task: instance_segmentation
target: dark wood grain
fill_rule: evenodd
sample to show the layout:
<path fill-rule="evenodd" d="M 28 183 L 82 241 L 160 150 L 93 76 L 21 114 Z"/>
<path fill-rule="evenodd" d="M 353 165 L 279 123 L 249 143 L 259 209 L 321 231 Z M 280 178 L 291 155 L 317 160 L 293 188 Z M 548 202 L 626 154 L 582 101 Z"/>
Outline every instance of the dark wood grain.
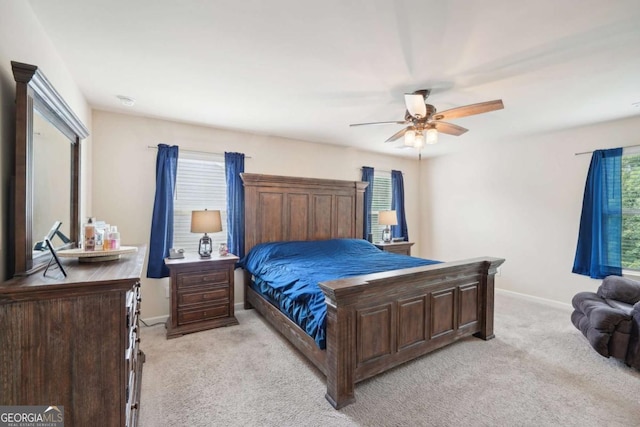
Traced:
<path fill-rule="evenodd" d="M 16 83 L 16 117 L 14 171 L 12 195 L 11 240 L 13 244 L 10 248 L 10 277 L 32 274 L 45 266 L 47 256 L 34 259 L 32 249 L 34 244 L 32 225 L 34 199 L 33 188 L 34 173 L 33 168 L 33 115 L 35 109 L 70 140 L 70 181 L 64 186 L 56 187 L 56 191 L 69 192 L 70 206 L 70 218 L 58 218 L 64 222 L 69 221 L 69 247 L 78 242 L 80 222 L 80 140 L 88 136 L 88 130 L 81 122 L 37 66 L 11 61 L 12 69 Z"/>
<path fill-rule="evenodd" d="M 32 270 L 33 264 L 30 242 L 32 241 L 30 224 L 32 216 L 32 191 L 29 185 L 31 172 L 28 166 L 32 164 L 32 135 L 31 131 L 33 119 L 33 99 L 30 93 L 28 82 L 31 77 L 26 80 L 25 73 L 20 73 L 16 78 L 16 116 L 14 173 L 13 206 L 14 214 L 12 226 L 14 246 L 12 256 L 14 260 L 13 272 L 22 272 Z"/>
<path fill-rule="evenodd" d="M 92 425 L 115 426 L 134 425 L 137 414 L 132 408 L 139 407 L 139 391 L 144 355 L 138 347 L 139 281 L 145 254 L 145 246 L 140 246 L 137 253 L 123 256 L 122 260 L 88 264 L 65 257 L 62 262 L 68 274 L 67 278 L 44 277 L 40 274 L 13 279 L 0 285 L 0 403 L 4 405 L 64 405 L 65 426 L 85 426 Z M 127 348 L 131 357 L 126 358 Z"/>
<path fill-rule="evenodd" d="M 196 254 L 188 254 L 182 259 L 164 259 L 170 271 L 170 315 L 166 325 L 166 338 L 175 338 L 186 334 L 223 326 L 235 325 L 239 323 L 234 314 L 234 271 L 235 265 L 239 258 L 231 254 L 221 257 L 215 254 L 208 258 L 201 258 Z"/>
<path fill-rule="evenodd" d="M 362 237 L 362 215 L 356 214 L 362 210 L 364 193 L 367 184 L 362 182 L 330 180 L 320 180 L 308 178 L 295 178 L 243 173 L 242 177 L 245 189 L 245 253 L 258 243 L 274 241 L 309 240 L 317 240 L 344 237 Z"/>
<path fill-rule="evenodd" d="M 300 351 L 327 376 L 327 400 L 337 409 L 355 401 L 355 383 L 371 377 L 470 335 L 486 339 L 493 338 L 494 275 L 504 259 L 483 257 L 479 258 L 385 272 L 320 283 L 327 306 L 326 331 L 326 350 L 320 350 L 306 333 L 245 283 L 245 308 L 254 307 Z M 242 174 L 245 187 L 245 243 L 247 252 L 261 242 L 288 240 L 316 240 L 340 237 L 362 238 L 363 194 L 366 183 L 356 182 L 247 174 Z M 384 250 L 393 249 L 407 253 L 413 243 L 405 242 L 395 245 L 382 245 Z"/>

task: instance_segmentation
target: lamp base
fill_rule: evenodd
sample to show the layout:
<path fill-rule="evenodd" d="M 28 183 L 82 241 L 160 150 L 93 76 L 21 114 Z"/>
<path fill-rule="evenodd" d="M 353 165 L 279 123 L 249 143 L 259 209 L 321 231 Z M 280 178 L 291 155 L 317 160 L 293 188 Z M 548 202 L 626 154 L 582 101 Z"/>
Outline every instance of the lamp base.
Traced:
<path fill-rule="evenodd" d="M 383 230 L 382 235 L 382 241 L 385 243 L 390 243 L 392 239 L 391 238 L 391 231 L 389 227 L 388 226 Z"/>
<path fill-rule="evenodd" d="M 210 258 L 211 256 L 212 251 L 211 244 L 211 240 L 207 234 L 205 232 L 205 235 L 200 239 L 199 244 L 199 248 L 198 252 L 200 256 L 200 258 Z"/>

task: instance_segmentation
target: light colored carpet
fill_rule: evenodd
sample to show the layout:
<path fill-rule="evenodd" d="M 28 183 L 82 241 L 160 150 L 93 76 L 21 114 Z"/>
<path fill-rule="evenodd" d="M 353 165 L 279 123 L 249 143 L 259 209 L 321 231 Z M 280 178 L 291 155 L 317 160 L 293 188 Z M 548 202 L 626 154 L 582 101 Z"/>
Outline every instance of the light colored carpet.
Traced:
<path fill-rule="evenodd" d="M 640 373 L 615 360 L 602 358 L 590 348 L 586 340 L 570 322 L 570 311 L 499 293 L 496 297 L 495 339 L 488 341 L 468 338 L 388 372 L 356 385 L 356 402 L 339 411 L 334 410 L 325 399 L 325 378 L 253 310 L 236 312 L 240 325 L 196 333 L 166 341 L 163 325 L 142 329 L 142 346 L 147 358 L 143 371 L 140 422 L 141 427 L 184 426 L 537 426 L 640 426 Z"/>

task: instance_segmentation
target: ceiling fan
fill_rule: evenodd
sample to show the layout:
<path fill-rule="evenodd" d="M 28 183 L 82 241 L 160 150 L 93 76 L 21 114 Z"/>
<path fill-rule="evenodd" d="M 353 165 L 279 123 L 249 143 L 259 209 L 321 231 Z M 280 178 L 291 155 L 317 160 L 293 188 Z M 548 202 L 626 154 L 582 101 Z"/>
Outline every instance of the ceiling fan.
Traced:
<path fill-rule="evenodd" d="M 499 110 L 504 108 L 502 100 L 495 100 L 453 108 L 438 113 L 434 106 L 425 102 L 430 93 L 430 89 L 422 89 L 409 94 L 404 95 L 406 107 L 404 121 L 391 121 L 349 124 L 353 126 L 391 124 L 404 124 L 408 126 L 389 137 L 385 142 L 392 142 L 404 136 L 404 146 L 414 147 L 419 150 L 426 144 L 436 144 L 438 137 L 438 132 L 456 136 L 461 135 L 469 130 L 454 124 L 442 121 Z"/>

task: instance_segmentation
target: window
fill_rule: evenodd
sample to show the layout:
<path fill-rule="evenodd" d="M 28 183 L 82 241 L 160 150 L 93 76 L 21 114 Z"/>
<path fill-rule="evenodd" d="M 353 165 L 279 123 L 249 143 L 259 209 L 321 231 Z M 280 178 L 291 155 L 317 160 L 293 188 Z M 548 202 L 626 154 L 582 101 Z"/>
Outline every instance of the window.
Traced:
<path fill-rule="evenodd" d="M 179 152 L 176 182 L 176 193 L 174 197 L 174 248 L 184 248 L 186 252 L 198 252 L 199 240 L 203 235 L 190 232 L 191 214 L 192 210 L 220 210 L 223 232 L 208 234 L 212 241 L 212 247 L 215 251 L 220 243 L 224 243 L 227 239 L 226 190 L 225 167 L 224 156 L 218 155 L 202 155 Z"/>
<path fill-rule="evenodd" d="M 625 154 L 622 157 L 622 259 L 621 265 L 625 269 L 640 270 L 640 152 L 635 153 Z"/>
<path fill-rule="evenodd" d="M 383 172 L 375 171 L 374 175 L 373 190 L 373 196 L 371 212 L 371 230 L 373 238 L 373 242 L 379 242 L 382 238 L 382 232 L 385 226 L 378 224 L 378 212 L 391 209 L 392 188 L 391 181 L 391 174 L 388 172 Z"/>

